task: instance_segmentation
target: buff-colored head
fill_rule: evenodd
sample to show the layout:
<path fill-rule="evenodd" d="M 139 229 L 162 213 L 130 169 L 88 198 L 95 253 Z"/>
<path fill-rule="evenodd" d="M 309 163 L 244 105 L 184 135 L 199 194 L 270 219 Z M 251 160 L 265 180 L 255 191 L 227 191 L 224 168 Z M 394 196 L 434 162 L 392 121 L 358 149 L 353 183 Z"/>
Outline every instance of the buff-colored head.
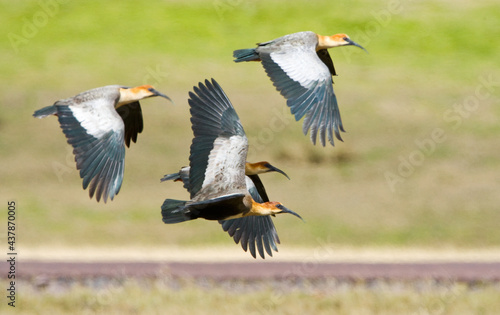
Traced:
<path fill-rule="evenodd" d="M 245 166 L 245 175 L 249 176 L 252 175 L 256 175 L 265 173 L 270 172 L 277 172 L 283 175 L 289 179 L 288 175 L 283 171 L 275 167 L 268 162 L 266 161 L 261 161 L 263 162 L 251 163 L 247 162 Z"/>
<path fill-rule="evenodd" d="M 163 97 L 171 101 L 173 101 L 167 96 L 157 91 L 153 86 L 149 85 L 143 85 L 132 88 L 120 88 L 120 97 L 118 101 L 117 107 L 123 105 L 141 100 L 145 98 L 157 96 Z"/>
<path fill-rule="evenodd" d="M 339 33 L 341 34 L 330 35 L 332 36 L 327 36 L 317 35 L 318 37 L 318 41 L 317 50 L 326 49 L 336 47 L 352 45 L 360 48 L 366 51 L 362 46 L 358 44 L 351 40 L 347 34 Z"/>
<path fill-rule="evenodd" d="M 252 201 L 252 207 L 249 213 L 251 215 L 262 216 L 271 215 L 273 216 L 277 214 L 284 213 L 289 213 L 303 220 L 302 217 L 293 211 L 287 208 L 281 203 L 279 202 L 271 201 L 263 203 L 258 203 L 254 201 Z"/>

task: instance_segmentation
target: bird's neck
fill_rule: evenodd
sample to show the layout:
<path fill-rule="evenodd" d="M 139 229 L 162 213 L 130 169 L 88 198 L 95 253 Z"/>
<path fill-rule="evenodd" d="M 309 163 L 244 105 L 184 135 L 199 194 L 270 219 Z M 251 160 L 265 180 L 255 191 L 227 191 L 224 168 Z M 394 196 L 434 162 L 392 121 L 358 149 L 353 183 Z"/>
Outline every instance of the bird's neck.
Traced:
<path fill-rule="evenodd" d="M 245 167 L 245 174 L 248 175 L 257 175 L 263 173 L 267 171 L 261 164 L 261 162 L 253 163 L 246 162 Z"/>
<path fill-rule="evenodd" d="M 256 202 L 252 199 L 252 206 L 248 214 L 248 215 L 261 216 L 272 215 L 280 211 L 279 210 L 269 202 L 261 203 Z"/>
<path fill-rule="evenodd" d="M 134 88 L 127 89 L 121 88 L 120 91 L 120 96 L 116 105 L 115 108 L 134 102 L 138 101 L 144 98 L 145 96 L 140 89 Z"/>
<path fill-rule="evenodd" d="M 316 46 L 316 51 L 323 49 L 326 49 L 340 46 L 339 42 L 332 37 L 334 36 L 329 36 L 317 35 L 318 41 L 317 48 Z"/>

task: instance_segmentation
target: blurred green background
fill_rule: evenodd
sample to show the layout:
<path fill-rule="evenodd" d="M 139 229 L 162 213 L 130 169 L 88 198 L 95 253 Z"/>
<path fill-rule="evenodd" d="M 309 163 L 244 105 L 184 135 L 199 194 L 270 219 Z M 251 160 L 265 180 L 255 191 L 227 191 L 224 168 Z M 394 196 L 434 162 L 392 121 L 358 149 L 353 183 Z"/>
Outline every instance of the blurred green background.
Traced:
<path fill-rule="evenodd" d="M 18 242 L 24 246 L 132 246 L 136 247 L 183 246 L 232 246 L 244 255 L 217 223 L 202 220 L 167 226 L 161 222 L 160 207 L 165 198 L 188 199 L 188 195 L 178 183 L 160 183 L 160 177 L 187 165 L 191 138 L 187 94 L 200 81 L 213 77 L 222 85 L 240 116 L 251 145 L 250 161 L 267 160 L 288 173 L 290 181 L 275 173 L 262 176 L 271 200 L 278 200 L 304 217 L 306 224 L 292 216 L 278 216 L 275 220 L 283 247 L 312 247 L 325 243 L 343 246 L 389 246 L 439 248 L 487 248 L 500 246 L 500 152 L 499 142 L 500 48 L 500 12 L 497 1 L 249 1 L 156 1 L 140 2 L 114 1 L 1 1 L 0 18 L 4 34 L 1 46 L 0 174 L 2 200 L 18 201 Z M 89 89 L 110 84 L 134 85 L 151 84 L 175 100 L 175 105 L 158 98 L 142 101 L 145 130 L 127 152 L 124 183 L 118 197 L 106 204 L 89 200 L 87 191 L 83 191 L 71 152 L 55 116 L 41 120 L 31 117 L 34 110 Z M 330 49 L 338 73 L 334 85 L 347 134 L 333 147 L 314 146 L 301 131 L 302 122 L 296 122 L 258 63 L 234 64 L 231 51 L 305 29 L 324 35 L 346 33 L 369 51 L 369 55 L 354 47 Z"/>

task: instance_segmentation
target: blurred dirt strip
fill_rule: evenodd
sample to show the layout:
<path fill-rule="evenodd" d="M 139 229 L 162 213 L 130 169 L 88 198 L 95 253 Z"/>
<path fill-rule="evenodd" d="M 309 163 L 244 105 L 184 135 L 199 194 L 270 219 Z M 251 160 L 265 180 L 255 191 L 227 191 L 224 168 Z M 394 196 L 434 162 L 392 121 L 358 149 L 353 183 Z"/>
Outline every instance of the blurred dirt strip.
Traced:
<path fill-rule="evenodd" d="M 16 279 L 30 280 L 42 277 L 46 279 L 57 278 L 71 278 L 108 277 L 115 278 L 138 277 L 157 278 L 166 277 L 207 278 L 217 280 L 234 279 L 251 280 L 270 279 L 289 279 L 302 278 L 306 279 L 335 278 L 346 280 L 363 281 L 375 279 L 394 280 L 404 280 L 433 279 L 437 280 L 474 282 L 479 281 L 500 282 L 500 262 L 450 262 L 416 263 L 347 263 L 337 262 L 333 263 L 303 262 L 180 262 L 81 262 L 19 261 L 16 266 Z M 1 277 L 6 280 L 9 268 L 8 262 L 0 262 L 2 272 Z"/>

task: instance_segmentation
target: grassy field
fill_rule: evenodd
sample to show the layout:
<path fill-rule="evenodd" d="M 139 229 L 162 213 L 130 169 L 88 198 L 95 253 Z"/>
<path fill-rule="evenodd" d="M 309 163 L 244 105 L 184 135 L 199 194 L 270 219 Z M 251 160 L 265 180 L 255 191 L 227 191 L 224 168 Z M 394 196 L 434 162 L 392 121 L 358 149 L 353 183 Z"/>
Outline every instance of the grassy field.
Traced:
<path fill-rule="evenodd" d="M 275 221 L 283 244 L 307 248 L 325 242 L 346 246 L 374 246 L 481 248 L 500 247 L 500 152 L 498 148 L 500 74 L 498 67 L 500 28 L 500 12 L 495 1 L 456 2 L 452 1 L 386 2 L 354 1 L 338 3 L 327 1 L 170 1 L 150 1 L 146 3 L 88 1 L 84 3 L 45 1 L 2 2 L 0 14 L 4 36 L 0 47 L 1 97 L 0 125 L 1 199 L 17 201 L 18 245 L 27 247 L 76 246 L 177 246 L 234 245 L 218 224 L 204 221 L 167 226 L 161 222 L 160 206 L 165 198 L 188 199 L 180 184 L 158 182 L 161 177 L 187 164 L 191 138 L 187 94 L 197 82 L 213 77 L 218 80 L 234 104 L 250 139 L 250 161 L 267 160 L 288 173 L 291 181 L 272 173 L 263 179 L 272 200 L 278 200 L 304 217 L 306 224 L 291 216 L 278 216 Z M 116 199 L 106 204 L 91 201 L 82 189 L 71 151 L 54 117 L 36 121 L 31 115 L 37 109 L 87 89 L 109 84 L 137 85 L 151 83 L 175 100 L 175 106 L 158 98 L 142 102 L 146 129 L 127 153 L 124 185 Z M 301 132 L 301 122 L 295 122 L 259 64 L 233 64 L 231 51 L 304 29 L 323 34 L 346 32 L 370 53 L 351 47 L 330 50 L 339 76 L 334 80 L 346 132 L 335 147 L 314 147 Z"/>
<path fill-rule="evenodd" d="M 490 284 L 478 284 L 471 286 L 458 283 L 435 283 L 429 280 L 414 284 L 378 282 L 364 283 L 341 283 L 324 281 L 319 283 L 302 282 L 296 285 L 269 282 L 263 283 L 229 282 L 215 283 L 209 280 L 175 280 L 171 279 L 153 280 L 136 280 L 130 279 L 108 284 L 96 280 L 92 289 L 87 283 L 56 283 L 44 288 L 28 285 L 23 286 L 24 295 L 18 299 L 15 312 L 3 303 L 0 306 L 2 314 L 66 314 L 207 314 L 232 314 L 236 311 L 246 314 L 411 314 L 496 314 L 500 306 L 498 295 L 498 286 Z"/>

